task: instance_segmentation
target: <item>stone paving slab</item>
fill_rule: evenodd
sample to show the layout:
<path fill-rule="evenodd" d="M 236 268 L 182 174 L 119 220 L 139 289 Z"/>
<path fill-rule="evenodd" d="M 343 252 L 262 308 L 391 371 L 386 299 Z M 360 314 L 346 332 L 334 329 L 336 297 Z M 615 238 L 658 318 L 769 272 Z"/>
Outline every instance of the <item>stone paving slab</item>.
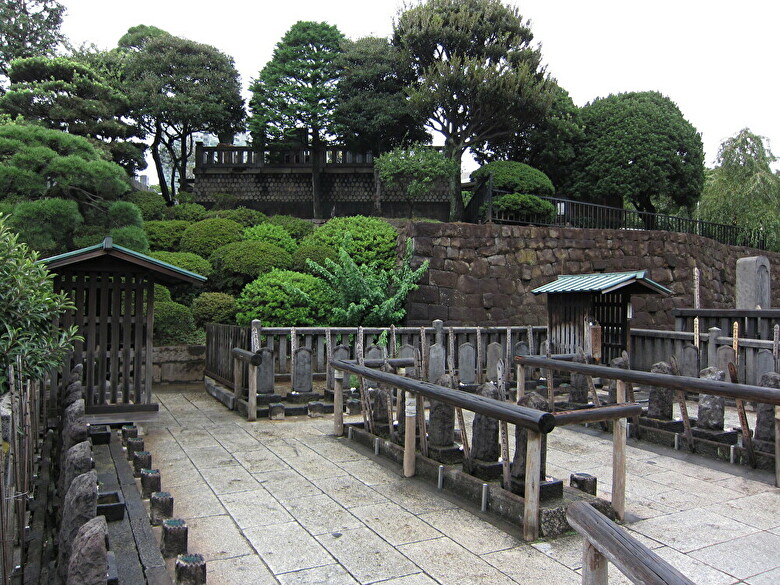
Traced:
<path fill-rule="evenodd" d="M 400 469 L 345 438 L 332 437 L 332 417 L 246 421 L 195 387 L 156 389 L 161 416 L 143 427 L 147 450 L 152 451 L 154 466 L 161 469 L 163 489 L 174 494 L 174 516 L 184 518 L 190 527 L 189 551 L 207 555 L 209 585 L 268 584 L 295 585 L 322 584 L 348 585 L 515 584 L 572 584 L 581 582 L 582 538 L 576 534 L 530 544 L 519 539 L 520 527 L 502 524 L 420 480 L 403 478 Z M 772 486 L 773 475 L 630 441 L 626 452 L 629 521 L 624 528 L 699 584 L 767 585 L 780 582 L 780 491 Z M 548 438 L 548 471 L 567 482 L 569 472 L 593 472 L 598 478 L 600 496 L 609 498 L 611 486 L 611 437 L 589 430 L 556 429 Z M 627 579 L 610 566 L 610 584 L 628 583 Z M 172 575 L 173 561 L 165 563 Z"/>

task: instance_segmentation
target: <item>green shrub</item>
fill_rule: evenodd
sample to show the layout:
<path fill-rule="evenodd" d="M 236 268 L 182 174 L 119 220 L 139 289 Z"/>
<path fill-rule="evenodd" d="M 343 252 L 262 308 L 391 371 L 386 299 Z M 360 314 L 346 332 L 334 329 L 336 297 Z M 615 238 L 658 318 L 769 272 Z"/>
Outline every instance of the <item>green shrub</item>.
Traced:
<path fill-rule="evenodd" d="M 243 233 L 245 239 L 259 241 L 275 245 L 283 249 L 291 255 L 298 246 L 292 237 L 283 227 L 269 223 L 263 223 L 252 227 L 246 228 Z"/>
<path fill-rule="evenodd" d="M 24 242 L 31 248 L 38 251 L 42 257 L 52 256 L 66 251 L 74 247 L 73 238 L 77 229 L 83 224 L 83 218 L 75 201 L 55 198 L 19 202 L 14 208 L 13 216 L 9 219 L 9 226 L 19 234 L 19 239 Z"/>
<path fill-rule="evenodd" d="M 300 242 L 305 237 L 314 231 L 314 224 L 310 221 L 296 217 L 287 215 L 274 215 L 267 220 L 271 224 L 280 226 L 285 229 L 296 242 Z"/>
<path fill-rule="evenodd" d="M 154 304 L 154 316 L 153 339 L 155 345 L 176 345 L 189 343 L 192 339 L 196 330 L 193 314 L 189 307 L 173 301 L 164 301 Z"/>
<path fill-rule="evenodd" d="M 139 207 L 132 203 L 127 201 L 115 201 L 109 206 L 107 214 L 107 225 L 111 228 L 116 228 L 128 226 L 135 226 L 141 228 L 143 227 L 142 213 Z"/>
<path fill-rule="evenodd" d="M 106 236 L 110 235 L 110 230 L 101 225 L 86 225 L 86 224 L 79 227 L 74 233 L 73 240 L 74 248 L 77 249 L 88 247 L 102 242 Z"/>
<path fill-rule="evenodd" d="M 534 216 L 535 221 L 551 221 L 555 218 L 556 212 L 556 207 L 550 202 L 533 195 L 513 193 L 500 196 L 493 200 L 493 210 L 508 213 L 529 216 Z"/>
<path fill-rule="evenodd" d="M 338 250 L 315 243 L 311 243 L 303 242 L 296 250 L 292 256 L 292 269 L 298 272 L 313 273 L 306 260 L 310 260 L 318 264 L 323 264 L 326 259 L 336 260 L 338 257 Z"/>
<path fill-rule="evenodd" d="M 176 251 L 179 247 L 180 241 L 184 232 L 192 223 L 182 220 L 161 220 L 159 221 L 147 221 L 143 226 L 148 238 L 151 250 L 155 250 Z"/>
<path fill-rule="evenodd" d="M 228 244 L 217 249 L 209 259 L 213 268 L 209 283 L 211 289 L 234 294 L 239 294 L 245 285 L 257 278 L 258 276 L 275 268 L 290 269 L 292 262 L 291 255 L 285 250 L 275 245 L 266 242 L 254 240 L 246 240 Z"/>
<path fill-rule="evenodd" d="M 182 235 L 179 247 L 181 251 L 194 253 L 204 257 L 210 256 L 217 248 L 243 239 L 243 227 L 235 221 L 219 218 L 214 218 L 199 221 L 189 226 Z"/>
<path fill-rule="evenodd" d="M 555 192 L 554 186 L 546 174 L 526 164 L 514 161 L 495 161 L 482 166 L 471 174 L 471 179 L 476 180 L 487 177 L 492 173 L 493 177 L 493 189 L 514 193 L 526 193 L 541 196 L 552 196 Z"/>
<path fill-rule="evenodd" d="M 205 292 L 196 297 L 193 301 L 192 306 L 192 310 L 196 325 L 201 326 L 207 323 L 221 323 L 230 324 L 235 322 L 235 317 L 237 310 L 235 297 L 229 294 L 218 292 Z"/>
<path fill-rule="evenodd" d="M 179 220 L 183 220 L 192 222 L 196 222 L 205 219 L 207 214 L 207 211 L 205 207 L 199 204 L 193 203 L 181 203 L 181 204 L 166 208 L 164 215 L 166 219 Z"/>
<path fill-rule="evenodd" d="M 154 286 L 154 296 L 155 302 L 168 302 L 172 301 L 171 293 L 168 287 L 161 284 L 156 283 Z"/>
<path fill-rule="evenodd" d="M 311 275 L 275 269 L 261 276 L 246 286 L 237 301 L 237 322 L 241 325 L 249 325 L 253 319 L 258 319 L 266 326 L 321 326 L 327 323 L 333 303 L 333 293 L 323 280 Z"/>
<path fill-rule="evenodd" d="M 156 251 L 150 253 L 150 256 L 158 260 L 197 274 L 208 277 L 212 271 L 212 267 L 209 261 L 202 257 L 196 254 L 185 252 L 178 252 Z"/>
<path fill-rule="evenodd" d="M 134 191 L 125 196 L 125 200 L 134 204 L 140 209 L 143 221 L 162 220 L 166 209 L 166 202 L 160 193 L 145 191 Z"/>
<path fill-rule="evenodd" d="M 109 231 L 114 244 L 130 249 L 143 254 L 148 254 L 150 250 L 148 240 L 145 233 L 142 228 L 133 225 L 115 228 Z"/>
<path fill-rule="evenodd" d="M 351 236 L 351 242 L 346 250 L 353 260 L 360 265 L 371 265 L 381 268 L 391 269 L 395 266 L 397 237 L 397 230 L 387 222 L 377 218 L 360 216 L 333 218 L 304 239 L 300 245 L 314 244 L 337 250 L 342 244 L 347 231 Z"/>
<path fill-rule="evenodd" d="M 238 201 L 238 197 L 230 193 L 216 193 L 212 195 L 214 199 L 214 204 L 213 209 L 218 210 L 228 210 L 233 208 L 237 206 Z"/>
<path fill-rule="evenodd" d="M 240 207 L 233 209 L 228 209 L 212 210 L 207 213 L 207 218 L 218 217 L 233 220 L 245 227 L 249 227 L 263 223 L 267 220 L 267 216 L 262 212 L 244 207 Z"/>

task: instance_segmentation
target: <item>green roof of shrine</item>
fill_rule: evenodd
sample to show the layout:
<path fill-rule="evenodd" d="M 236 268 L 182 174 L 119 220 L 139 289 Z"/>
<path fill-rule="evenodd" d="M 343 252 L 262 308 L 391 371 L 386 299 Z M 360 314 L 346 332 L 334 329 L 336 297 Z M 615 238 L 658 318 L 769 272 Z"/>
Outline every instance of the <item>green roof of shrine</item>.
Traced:
<path fill-rule="evenodd" d="M 639 271 L 612 273 L 601 273 L 574 275 L 559 275 L 557 280 L 532 290 L 532 294 L 554 293 L 558 294 L 565 293 L 577 293 L 590 292 L 604 294 L 620 291 L 631 294 L 654 294 L 671 295 L 672 291 L 647 277 L 646 270 Z"/>

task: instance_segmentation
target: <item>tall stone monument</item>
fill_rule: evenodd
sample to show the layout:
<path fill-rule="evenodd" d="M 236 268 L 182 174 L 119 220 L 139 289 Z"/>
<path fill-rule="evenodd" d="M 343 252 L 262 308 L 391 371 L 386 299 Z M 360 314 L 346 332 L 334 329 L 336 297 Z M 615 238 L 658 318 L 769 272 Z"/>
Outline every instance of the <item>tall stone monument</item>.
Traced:
<path fill-rule="evenodd" d="M 768 258 L 764 256 L 756 256 L 737 259 L 736 272 L 736 310 L 744 310 L 767 309 L 771 308 L 771 285 L 770 264 Z"/>

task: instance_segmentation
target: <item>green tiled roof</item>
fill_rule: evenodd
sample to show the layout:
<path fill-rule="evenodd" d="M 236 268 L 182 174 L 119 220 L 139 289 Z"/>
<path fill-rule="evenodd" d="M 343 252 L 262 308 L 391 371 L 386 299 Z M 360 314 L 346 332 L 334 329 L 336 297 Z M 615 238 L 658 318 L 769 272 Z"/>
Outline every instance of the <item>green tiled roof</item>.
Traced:
<path fill-rule="evenodd" d="M 646 276 L 646 270 L 639 271 L 612 273 L 600 273 L 576 275 L 561 275 L 554 281 L 533 290 L 532 294 L 555 293 L 596 292 L 604 294 L 616 291 L 636 284 L 641 288 L 648 289 L 641 292 L 669 295 L 673 292 L 665 287 L 655 282 Z"/>

